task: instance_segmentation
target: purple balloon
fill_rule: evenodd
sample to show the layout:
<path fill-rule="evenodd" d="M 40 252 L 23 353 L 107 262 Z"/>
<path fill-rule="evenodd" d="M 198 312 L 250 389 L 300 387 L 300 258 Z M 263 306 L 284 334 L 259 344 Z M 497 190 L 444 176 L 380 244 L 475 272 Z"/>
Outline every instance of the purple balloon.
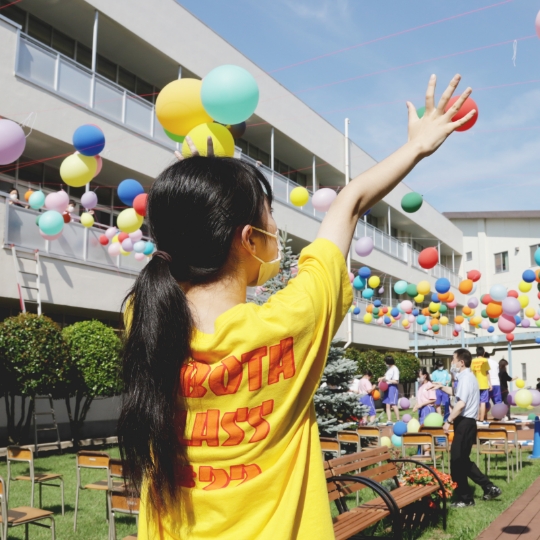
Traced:
<path fill-rule="evenodd" d="M 499 404 L 495 404 L 492 408 L 492 414 L 495 419 L 499 420 L 503 419 L 506 415 L 508 411 L 508 407 L 506 404 L 502 403 L 497 403 Z"/>
<path fill-rule="evenodd" d="M 127 238 L 123 240 L 121 244 L 124 251 L 129 252 L 133 251 L 133 243 L 131 239 L 129 238 Z"/>
<path fill-rule="evenodd" d="M 473 309 L 477 307 L 479 302 L 478 303 L 478 299 L 475 297 L 471 297 L 468 301 L 467 303 L 468 307 L 473 308 Z"/>
<path fill-rule="evenodd" d="M 335 199 L 337 197 L 337 193 L 333 190 L 329 188 L 321 188 L 314 193 L 312 199 L 312 204 L 315 209 L 319 211 L 324 212 L 328 211 L 332 203 Z"/>
<path fill-rule="evenodd" d="M 26 144 L 26 138 L 22 127 L 18 124 L 10 120 L 4 119 L 0 119 L 0 165 L 6 165 L 15 162 L 23 154 Z"/>
<path fill-rule="evenodd" d="M 95 208 L 98 202 L 98 199 L 96 193 L 92 191 L 88 191 L 83 194 L 81 198 L 81 203 L 84 208 L 88 210 Z"/>
<path fill-rule="evenodd" d="M 403 422 L 408 423 L 412 418 L 413 417 L 409 414 L 404 414 L 402 418 Z"/>
<path fill-rule="evenodd" d="M 524 318 L 521 322 L 521 326 L 524 328 L 529 328 L 531 324 L 529 319 Z"/>
<path fill-rule="evenodd" d="M 516 391 L 513 391 L 508 394 L 507 401 L 509 405 L 516 406 L 515 397 L 516 394 L 518 390 L 514 390 Z"/>
<path fill-rule="evenodd" d="M 408 399 L 404 397 L 402 397 L 399 401 L 399 407 L 402 409 L 409 409 L 410 407 L 410 403 Z"/>
<path fill-rule="evenodd" d="M 534 390 L 530 390 L 530 391 L 532 395 L 532 401 L 531 405 L 534 406 L 539 406 L 540 404 L 540 391 L 539 391 L 535 389 Z"/>
<path fill-rule="evenodd" d="M 356 253 L 361 257 L 366 257 L 370 255 L 373 250 L 374 246 L 373 239 L 369 237 L 362 237 L 357 240 L 354 248 Z"/>
<path fill-rule="evenodd" d="M 509 296 L 502 301 L 502 305 L 503 313 L 509 315 L 514 316 L 518 314 L 522 308 L 520 303 L 517 298 Z"/>

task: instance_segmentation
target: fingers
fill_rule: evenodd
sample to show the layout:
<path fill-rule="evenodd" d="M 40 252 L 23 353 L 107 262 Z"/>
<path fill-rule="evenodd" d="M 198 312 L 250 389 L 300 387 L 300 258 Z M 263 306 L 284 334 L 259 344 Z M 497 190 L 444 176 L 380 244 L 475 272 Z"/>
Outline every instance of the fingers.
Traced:
<path fill-rule="evenodd" d="M 462 77 L 457 73 L 450 82 L 448 86 L 442 95 L 437 108 L 440 113 L 444 115 L 446 105 L 452 96 L 460 81 Z"/>
<path fill-rule="evenodd" d="M 427 89 L 426 94 L 426 113 L 430 113 L 435 107 L 434 103 L 434 99 L 436 84 L 436 77 L 433 73 L 430 78 Z"/>
<path fill-rule="evenodd" d="M 178 151 L 175 151 L 174 154 L 178 161 L 183 161 L 185 159 L 183 155 Z"/>
<path fill-rule="evenodd" d="M 416 109 L 412 103 L 408 101 L 406 103 L 408 111 L 408 116 L 409 124 L 419 119 Z"/>
<path fill-rule="evenodd" d="M 187 142 L 188 146 L 190 149 L 192 156 L 198 156 L 199 154 L 199 152 L 196 147 L 192 140 L 189 136 L 186 136 L 184 140 L 184 142 Z"/>
<path fill-rule="evenodd" d="M 211 136 L 208 136 L 207 141 L 207 157 L 212 157 L 214 156 L 214 152 L 213 139 Z"/>
<path fill-rule="evenodd" d="M 473 118 L 476 113 L 476 109 L 474 109 L 471 111 L 465 116 L 459 120 L 450 124 L 452 128 L 452 130 L 454 130 L 460 127 L 466 123 L 472 118 Z"/>
<path fill-rule="evenodd" d="M 462 106 L 466 99 L 470 96 L 472 92 L 472 88 L 468 87 L 448 110 L 446 114 L 448 120 L 452 119 Z"/>

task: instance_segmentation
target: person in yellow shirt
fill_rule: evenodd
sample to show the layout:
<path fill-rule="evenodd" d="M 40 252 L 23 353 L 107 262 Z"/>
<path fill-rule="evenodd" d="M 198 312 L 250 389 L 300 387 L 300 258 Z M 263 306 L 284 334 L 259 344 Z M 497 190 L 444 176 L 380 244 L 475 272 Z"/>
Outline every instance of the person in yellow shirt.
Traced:
<path fill-rule="evenodd" d="M 476 350 L 477 357 L 472 360 L 471 366 L 471 370 L 474 374 L 476 376 L 479 387 L 480 395 L 480 403 L 478 420 L 483 422 L 486 418 L 486 405 L 489 401 L 489 393 L 492 389 L 492 388 L 489 376 L 489 364 L 488 360 L 485 356 L 485 349 L 482 347 L 477 347 Z"/>
<path fill-rule="evenodd" d="M 413 105 L 409 102 L 409 141 L 399 150 L 350 182 L 336 198 L 321 225 L 316 240 L 301 251 L 297 276 L 261 306 L 246 302 L 246 287 L 262 285 L 279 272 L 281 255 L 277 225 L 271 213 L 272 188 L 260 169 L 238 159 L 213 157 L 209 139 L 208 157 L 194 156 L 169 166 L 154 182 L 148 196 L 148 226 L 158 249 L 141 271 L 126 301 L 126 338 L 123 363 L 124 395 L 117 432 L 127 478 L 141 498 L 138 540 L 330 539 L 334 537 L 313 399 L 321 378 L 331 342 L 353 300 L 346 261 L 356 224 L 365 211 L 391 191 L 423 158 L 434 152 L 455 129 L 471 119 L 474 110 L 456 123 L 452 119 L 472 90 L 468 88 L 448 112 L 444 110 L 461 77 L 456 76 L 435 106 L 435 76 L 429 81 L 425 114 L 420 120 Z"/>

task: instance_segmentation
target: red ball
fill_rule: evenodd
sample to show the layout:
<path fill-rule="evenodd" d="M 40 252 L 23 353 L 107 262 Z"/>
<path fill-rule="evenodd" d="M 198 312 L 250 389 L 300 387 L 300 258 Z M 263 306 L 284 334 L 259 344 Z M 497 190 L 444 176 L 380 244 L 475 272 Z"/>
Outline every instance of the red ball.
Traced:
<path fill-rule="evenodd" d="M 483 294 L 480 299 L 481 303 L 487 306 L 488 304 L 493 302 L 493 301 L 489 294 Z"/>
<path fill-rule="evenodd" d="M 421 251 L 418 257 L 418 262 L 421 267 L 425 269 L 430 269 L 436 266 L 438 262 L 439 255 L 437 249 L 433 247 L 428 247 Z"/>
<path fill-rule="evenodd" d="M 146 215 L 147 199 L 148 195 L 146 193 L 142 193 L 142 194 L 137 195 L 133 201 L 133 207 L 138 215 L 145 217 Z"/>
<path fill-rule="evenodd" d="M 382 380 L 379 384 L 379 389 L 384 392 L 386 392 L 388 390 L 388 386 L 387 382 L 383 381 Z"/>
<path fill-rule="evenodd" d="M 119 232 L 118 239 L 121 244 L 125 239 L 129 238 L 129 234 L 125 233 L 126 232 L 121 232 L 120 234 Z"/>
<path fill-rule="evenodd" d="M 452 333 L 454 337 L 458 337 L 459 336 L 459 332 L 458 332 L 454 330 L 453 331 Z"/>
<path fill-rule="evenodd" d="M 68 224 L 71 220 L 71 216 L 69 212 L 65 212 L 62 215 L 63 217 L 64 223 Z"/>
<path fill-rule="evenodd" d="M 383 308 L 382 306 L 382 313 L 386 314 L 388 311 L 388 307 L 384 306 Z"/>
<path fill-rule="evenodd" d="M 506 335 L 506 339 L 509 343 L 510 342 L 514 341 L 515 337 L 514 334 L 510 333 Z"/>
<path fill-rule="evenodd" d="M 101 236 L 100 234 L 99 240 L 100 244 L 104 246 L 108 245 L 109 241 L 109 240 L 106 235 L 102 234 Z"/>
<path fill-rule="evenodd" d="M 513 290 L 509 290 L 507 296 L 510 297 L 518 298 L 519 294 L 517 291 Z"/>
<path fill-rule="evenodd" d="M 481 277 L 481 273 L 477 270 L 472 270 L 467 273 L 467 278 L 473 281 L 473 282 L 477 282 Z"/>
<path fill-rule="evenodd" d="M 478 117 L 478 109 L 477 105 L 473 99 L 469 97 L 465 101 L 462 106 L 460 110 L 453 116 L 452 121 L 456 121 L 459 120 L 468 114 L 471 110 L 475 109 L 476 111 L 475 115 L 468 121 L 463 125 L 455 130 L 458 131 L 466 131 L 474 126 L 477 121 Z M 445 108 L 445 112 L 448 111 L 459 98 L 459 96 L 455 96 L 450 99 Z"/>

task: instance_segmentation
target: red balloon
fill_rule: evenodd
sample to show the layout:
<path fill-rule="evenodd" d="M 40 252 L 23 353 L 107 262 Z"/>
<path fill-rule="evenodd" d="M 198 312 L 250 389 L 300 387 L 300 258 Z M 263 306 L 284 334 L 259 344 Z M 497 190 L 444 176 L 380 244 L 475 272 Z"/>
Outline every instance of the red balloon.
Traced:
<path fill-rule="evenodd" d="M 381 381 L 379 384 L 379 389 L 384 392 L 386 392 L 388 389 L 388 385 L 385 381 Z"/>
<path fill-rule="evenodd" d="M 63 217 L 64 223 L 68 224 L 71 220 L 71 216 L 69 212 L 65 212 L 62 215 Z"/>
<path fill-rule="evenodd" d="M 437 249 L 433 247 L 428 247 L 421 251 L 418 257 L 418 262 L 421 267 L 425 269 L 430 269 L 436 266 L 438 262 L 439 256 Z"/>
<path fill-rule="evenodd" d="M 384 306 L 383 308 L 382 306 L 382 311 L 385 315 L 388 311 L 388 307 Z"/>
<path fill-rule="evenodd" d="M 540 299 L 540 291 L 537 295 L 538 299 Z"/>
<path fill-rule="evenodd" d="M 471 110 L 475 109 L 476 111 L 475 115 L 468 121 L 463 125 L 455 130 L 458 131 L 465 131 L 473 127 L 477 121 L 478 117 L 478 109 L 477 105 L 473 99 L 469 97 L 465 101 L 462 106 L 460 110 L 453 116 L 452 121 L 456 121 L 459 120 L 468 114 Z M 448 111 L 459 98 L 459 96 L 455 96 L 450 99 L 445 108 L 445 112 Z"/>
<path fill-rule="evenodd" d="M 142 194 L 137 195 L 133 201 L 133 207 L 138 215 L 145 217 L 146 215 L 147 199 L 148 195 L 146 193 L 142 193 Z"/>
<path fill-rule="evenodd" d="M 506 335 L 506 339 L 509 343 L 510 342 L 514 341 L 515 337 L 514 334 L 510 333 Z"/>
<path fill-rule="evenodd" d="M 467 273 L 467 278 L 473 281 L 473 282 L 477 282 L 481 277 L 481 273 L 477 270 L 472 270 Z"/>
<path fill-rule="evenodd" d="M 453 331 L 452 333 L 454 337 L 458 337 L 459 336 L 459 332 L 458 332 L 454 330 Z"/>
<path fill-rule="evenodd" d="M 482 304 L 487 305 L 490 303 L 494 302 L 493 301 L 489 294 L 485 294 L 481 296 L 480 300 Z"/>
<path fill-rule="evenodd" d="M 102 234 L 101 236 L 100 234 L 99 240 L 100 244 L 104 246 L 108 245 L 109 241 L 109 240 L 106 235 Z"/>
<path fill-rule="evenodd" d="M 129 234 L 125 233 L 126 232 L 121 232 L 120 234 L 119 232 L 118 239 L 121 244 L 125 239 L 129 238 Z"/>
<path fill-rule="evenodd" d="M 513 290 L 509 290 L 507 296 L 511 297 L 518 298 L 519 294 L 517 291 Z"/>

